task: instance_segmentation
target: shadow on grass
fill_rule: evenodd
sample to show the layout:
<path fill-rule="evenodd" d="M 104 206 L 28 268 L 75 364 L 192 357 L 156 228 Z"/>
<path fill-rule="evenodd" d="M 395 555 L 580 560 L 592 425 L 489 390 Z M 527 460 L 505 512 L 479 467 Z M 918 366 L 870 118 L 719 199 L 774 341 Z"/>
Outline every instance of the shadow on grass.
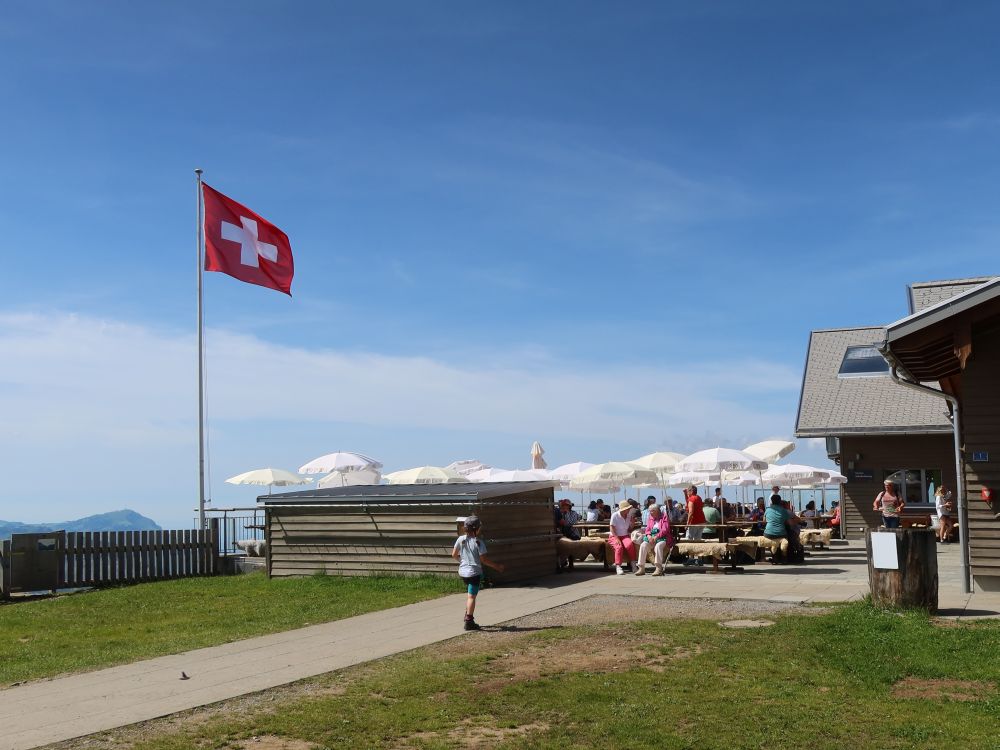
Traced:
<path fill-rule="evenodd" d="M 561 630 L 565 627 L 556 625 L 550 626 L 527 627 L 512 625 L 497 625 L 495 626 L 482 626 L 481 632 L 497 632 L 520 633 L 554 630 Z"/>

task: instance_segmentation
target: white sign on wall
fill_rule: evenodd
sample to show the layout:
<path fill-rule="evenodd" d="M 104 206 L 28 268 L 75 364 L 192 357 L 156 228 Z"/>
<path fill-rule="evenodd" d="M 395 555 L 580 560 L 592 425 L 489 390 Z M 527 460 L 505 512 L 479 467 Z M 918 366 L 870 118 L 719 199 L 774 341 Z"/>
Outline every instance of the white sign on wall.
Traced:
<path fill-rule="evenodd" d="M 874 568 L 883 569 L 898 570 L 899 566 L 897 546 L 897 538 L 895 533 L 875 532 L 871 532 L 872 563 Z"/>

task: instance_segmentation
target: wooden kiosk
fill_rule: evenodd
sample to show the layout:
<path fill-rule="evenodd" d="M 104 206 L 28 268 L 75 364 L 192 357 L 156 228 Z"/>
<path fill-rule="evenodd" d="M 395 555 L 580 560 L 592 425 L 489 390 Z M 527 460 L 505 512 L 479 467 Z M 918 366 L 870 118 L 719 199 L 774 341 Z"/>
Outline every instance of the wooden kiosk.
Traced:
<path fill-rule="evenodd" d="M 258 497 L 265 510 L 266 567 L 270 577 L 310 575 L 316 573 L 347 576 L 380 573 L 413 574 L 427 573 L 455 575 L 458 568 L 450 554 L 456 537 L 456 519 L 475 514 L 483 521 L 482 535 L 490 557 L 506 566 L 503 574 L 488 570 L 489 579 L 501 583 L 528 579 L 552 573 L 556 568 L 555 536 L 553 520 L 554 482 L 527 482 L 352 486 L 293 492 Z"/>

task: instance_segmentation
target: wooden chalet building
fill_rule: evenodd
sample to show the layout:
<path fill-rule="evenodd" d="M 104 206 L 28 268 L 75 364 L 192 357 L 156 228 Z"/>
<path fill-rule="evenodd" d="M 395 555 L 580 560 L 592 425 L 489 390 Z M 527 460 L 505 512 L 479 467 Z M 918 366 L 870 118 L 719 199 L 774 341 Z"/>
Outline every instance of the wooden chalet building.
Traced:
<path fill-rule="evenodd" d="M 914 284 L 907 288 L 910 315 L 891 325 L 813 331 L 810 336 L 795 432 L 799 438 L 825 438 L 829 456 L 838 463 L 848 480 L 842 489 L 846 533 L 855 537 L 881 522 L 872 505 L 886 478 L 899 484 L 907 501 L 907 515 L 934 515 L 933 492 L 943 484 L 954 491 L 959 488 L 952 409 L 943 393 L 960 398 L 962 478 L 971 511 L 967 525 L 972 558 L 971 572 L 981 588 L 995 588 L 1000 581 L 1000 524 L 986 504 L 971 498 L 986 483 L 1000 484 L 1000 393 L 996 386 L 1000 378 L 989 369 L 1000 360 L 1000 329 L 991 316 L 1000 313 L 998 278 L 988 277 Z M 973 453 L 988 460 L 972 461 Z"/>

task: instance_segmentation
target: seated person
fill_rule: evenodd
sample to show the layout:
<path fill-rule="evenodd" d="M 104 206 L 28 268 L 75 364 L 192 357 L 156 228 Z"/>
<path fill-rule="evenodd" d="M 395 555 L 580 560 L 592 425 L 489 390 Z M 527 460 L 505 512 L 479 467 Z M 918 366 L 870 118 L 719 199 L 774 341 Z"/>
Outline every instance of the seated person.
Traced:
<path fill-rule="evenodd" d="M 774 494 L 771 499 L 771 503 L 764 513 L 764 523 L 763 536 L 773 540 L 788 539 L 788 524 L 791 514 L 785 507 L 779 495 Z M 783 560 L 780 551 L 775 550 L 772 554 L 772 564 Z"/>
<path fill-rule="evenodd" d="M 656 503 L 649 507 L 649 517 L 644 527 L 642 539 L 639 548 L 636 575 L 644 575 L 648 552 L 651 545 L 653 549 L 655 565 L 653 576 L 662 576 L 666 554 L 673 545 L 673 539 L 669 520 Z"/>
<path fill-rule="evenodd" d="M 714 498 L 709 498 L 704 501 L 703 505 L 704 523 L 709 524 L 716 524 L 721 522 L 721 513 L 715 506 L 715 502 Z M 711 526 L 703 528 L 703 536 L 711 536 L 716 535 L 717 529 Z"/>
<path fill-rule="evenodd" d="M 559 504 L 559 509 L 560 513 L 557 525 L 557 530 L 561 532 L 564 537 L 575 540 L 580 540 L 580 535 L 574 528 L 575 524 L 581 521 L 580 515 L 573 510 L 573 503 L 567 498 L 563 498 Z"/>
<path fill-rule="evenodd" d="M 596 501 L 597 505 L 600 512 L 599 521 L 610 521 L 612 514 L 612 510 L 610 506 L 605 504 L 601 498 Z"/>
<path fill-rule="evenodd" d="M 832 528 L 839 528 L 841 523 L 841 509 L 838 501 L 831 501 L 831 517 L 825 520 L 823 525 Z"/>
<path fill-rule="evenodd" d="M 752 535 L 763 535 L 766 505 L 764 497 L 758 497 L 756 501 L 756 506 L 749 515 L 749 520 L 753 522 Z"/>
<path fill-rule="evenodd" d="M 816 505 L 814 500 L 810 500 L 806 505 L 804 510 L 801 515 L 802 518 L 809 519 L 814 518 L 818 515 L 816 509 Z"/>
<path fill-rule="evenodd" d="M 586 522 L 591 523 L 600 521 L 600 511 L 597 505 L 597 501 L 590 501 L 586 511 Z"/>

